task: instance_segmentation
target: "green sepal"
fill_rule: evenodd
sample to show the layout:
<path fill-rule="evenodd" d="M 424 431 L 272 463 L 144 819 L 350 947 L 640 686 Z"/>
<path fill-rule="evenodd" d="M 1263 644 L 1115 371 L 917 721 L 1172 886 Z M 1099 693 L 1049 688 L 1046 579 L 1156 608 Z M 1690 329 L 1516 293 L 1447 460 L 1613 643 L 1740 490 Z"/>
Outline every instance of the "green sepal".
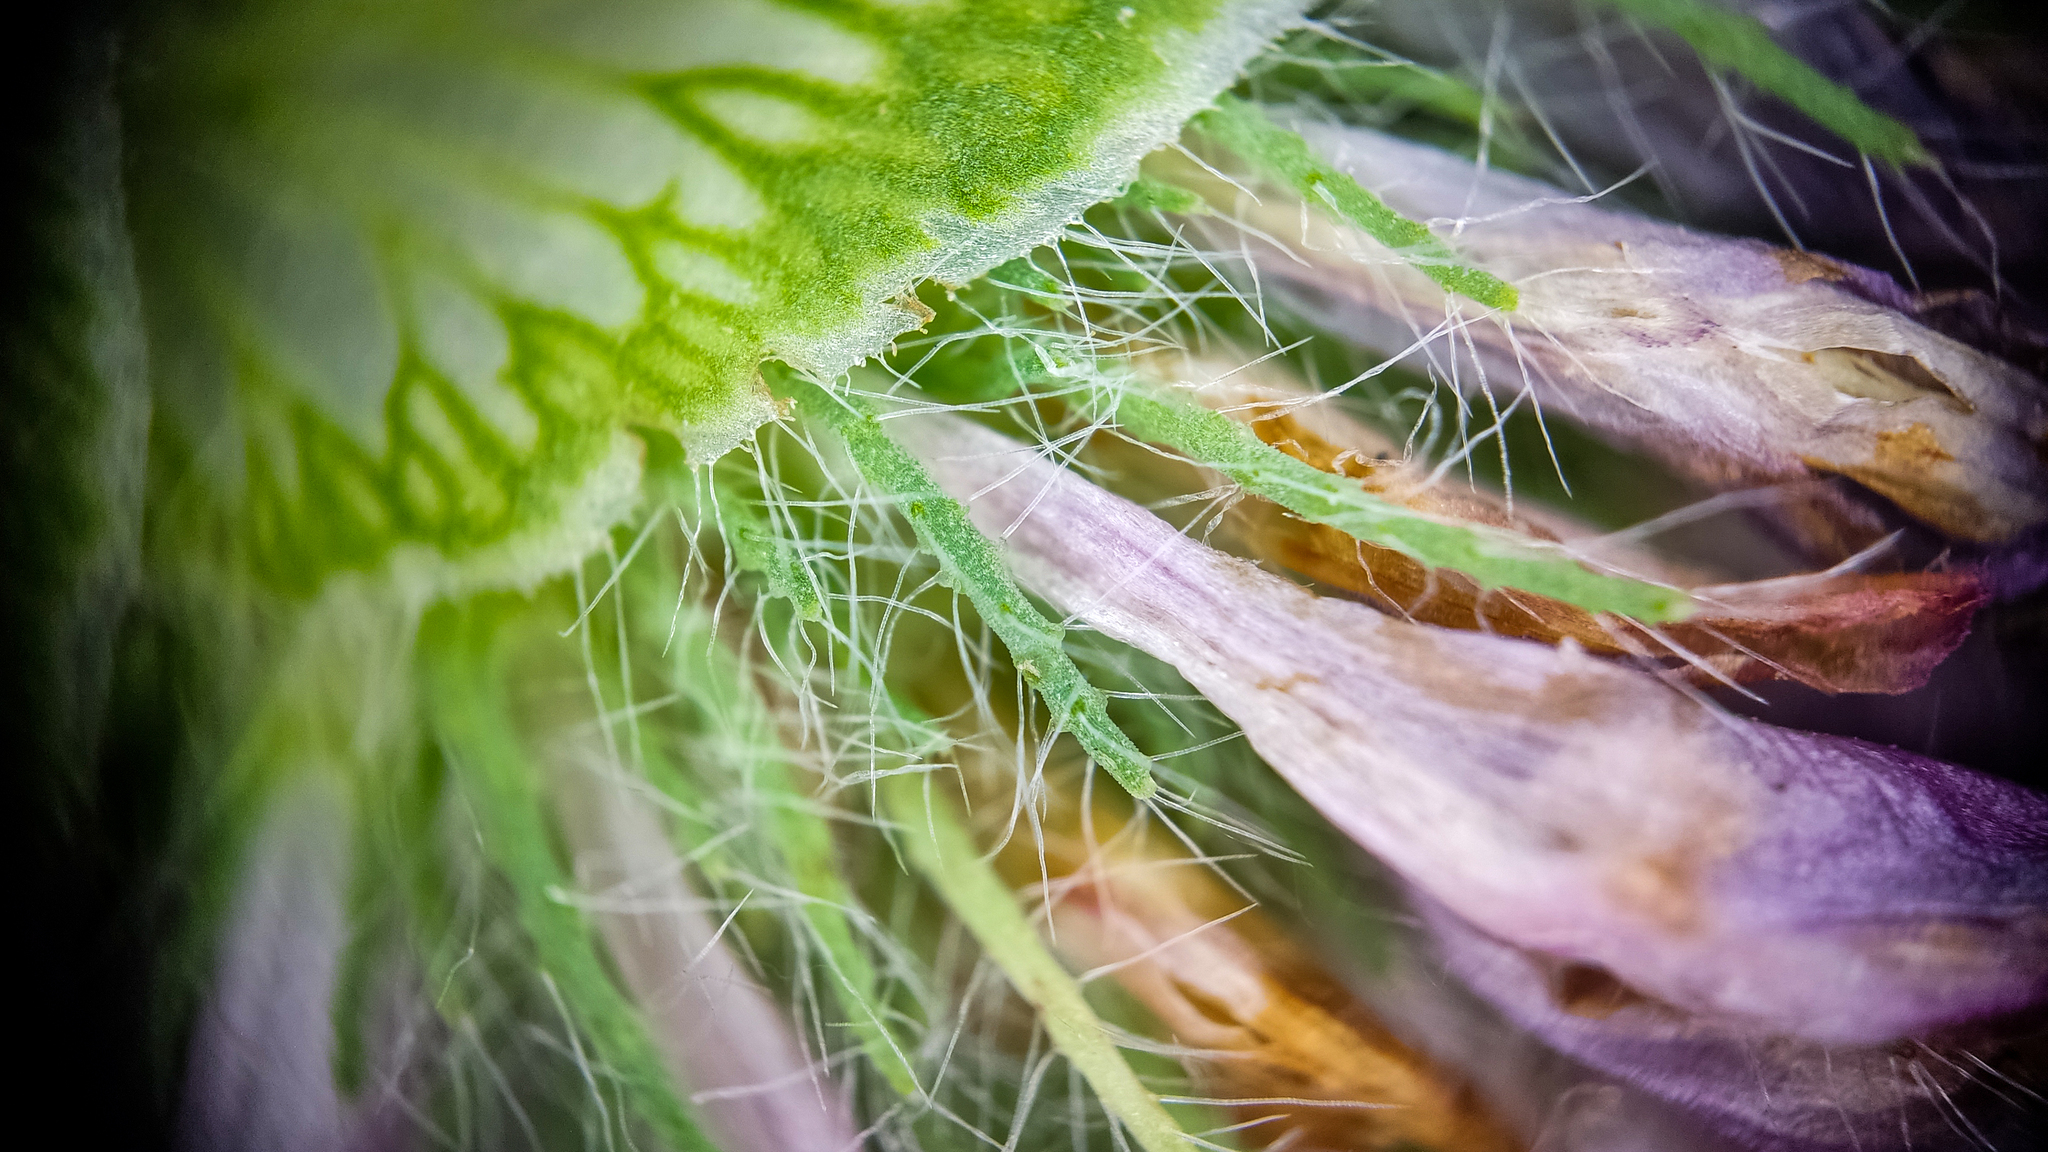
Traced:
<path fill-rule="evenodd" d="M 1514 311 L 1520 298 L 1516 289 L 1490 273 L 1458 262 L 1454 253 L 1423 224 L 1398 213 L 1348 175 L 1317 158 L 1299 135 L 1274 123 L 1257 106 L 1227 94 L 1193 120 L 1193 127 L 1338 219 L 1351 223 L 1393 250 L 1447 290 L 1501 311 Z"/>
<path fill-rule="evenodd" d="M 1141 1083 L 1072 978 L 1045 946 L 1016 899 L 978 848 L 954 801 L 940 789 L 927 788 L 928 774 L 901 773 L 883 777 L 878 786 L 883 808 L 911 865 L 929 882 L 1037 1016 L 1056 1049 L 1083 1075 L 1104 1109 L 1124 1125 L 1143 1152 L 1185 1152 L 1198 1146 L 1183 1132 L 1156 1095 Z"/>
<path fill-rule="evenodd" d="M 520 741 L 508 690 L 510 640 L 530 603 L 511 596 L 486 595 L 464 604 L 435 607 L 422 621 L 418 646 L 422 695 L 449 771 L 474 814 L 477 846 L 514 893 L 517 920 L 535 946 L 543 974 L 553 979 L 578 1028 L 617 1080 L 636 1115 L 670 1148 L 683 1152 L 717 1152 L 678 1092 L 637 1008 L 608 972 L 597 936 L 583 912 L 556 899 L 554 893 L 575 889 L 575 882 L 553 852 L 555 840 L 540 786 L 542 772 Z"/>
<path fill-rule="evenodd" d="M 705 717 L 725 727 L 736 750 L 731 758 L 768 824 L 767 835 L 756 839 L 786 867 L 789 884 L 803 897 L 802 924 L 823 952 L 845 1023 L 858 1036 L 867 1058 L 900 1096 L 915 1100 L 924 1095 L 903 1045 L 889 1027 L 880 978 L 872 959 L 858 943 L 851 910 L 860 905 L 843 873 L 830 826 L 818 810 L 819 800 L 801 790 L 780 744 L 768 706 L 733 652 L 712 638 L 704 620 L 694 617 L 678 623 L 676 635 L 668 640 L 670 681 Z M 721 847 L 714 856 L 730 856 L 730 849 Z M 739 502 L 722 503 L 722 512 Z M 681 781 L 683 772 L 667 774 Z"/>

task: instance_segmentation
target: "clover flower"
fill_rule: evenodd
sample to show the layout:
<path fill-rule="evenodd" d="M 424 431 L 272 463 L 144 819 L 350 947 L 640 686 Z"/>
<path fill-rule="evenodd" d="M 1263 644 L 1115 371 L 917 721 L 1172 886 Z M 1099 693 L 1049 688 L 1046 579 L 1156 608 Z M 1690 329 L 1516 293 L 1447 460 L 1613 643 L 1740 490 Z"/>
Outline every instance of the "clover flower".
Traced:
<path fill-rule="evenodd" d="M 1953 699 L 1973 659 L 2022 646 L 2048 496 L 2041 383 L 1918 322 L 1941 309 L 1835 257 L 1689 230 L 1501 172 L 1583 168 L 1526 130 L 1555 110 L 1484 63 L 1441 72 L 1389 55 L 1368 11 L 1291 0 L 312 0 L 123 6 L 50 53 L 63 73 L 25 191 L 23 308 L 5 317 L 8 626 L 37 799 L 64 850 L 22 921 L 56 936 L 87 923 L 90 956 L 38 996 L 66 1016 L 41 1064 L 107 1098 L 64 1115 L 78 1137 L 137 1116 L 191 1148 L 582 1148 L 733 1152 L 1316 1148 L 1458 1152 L 2023 1146 L 2048 988 L 2048 798 L 1955 762 L 1732 716 L 1716 700 L 1767 710 L 1770 678 L 1815 689 L 1814 722 L 1856 726 L 1855 693 Z M 1697 60 L 1729 130 L 1753 146 L 1752 90 L 1880 164 L 1926 168 L 1951 156 L 1784 49 L 1760 21 L 1707 0 L 1599 0 L 1573 18 Z M 1740 506 L 1763 525 L 1709 555 L 1670 547 L 1669 524 Z M 134 1108 L 107 1067 L 152 1078 Z M 115 951 L 136 993 L 98 987 Z"/>

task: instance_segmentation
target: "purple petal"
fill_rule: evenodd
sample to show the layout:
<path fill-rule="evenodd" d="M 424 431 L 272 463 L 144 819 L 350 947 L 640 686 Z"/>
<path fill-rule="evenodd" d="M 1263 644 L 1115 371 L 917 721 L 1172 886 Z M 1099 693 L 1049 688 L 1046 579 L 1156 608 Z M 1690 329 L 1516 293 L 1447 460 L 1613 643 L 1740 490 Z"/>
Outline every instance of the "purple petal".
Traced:
<path fill-rule="evenodd" d="M 1443 962 L 1461 982 L 1556 1049 L 1684 1108 L 1710 1128 L 1748 1148 L 1779 1152 L 1914 1150 L 2023 1147 L 2029 1117 L 2000 1094 L 1995 1072 L 1985 1084 L 1983 1057 L 1997 1061 L 2005 1043 L 1997 1029 L 1966 1029 L 1903 1044 L 1839 1045 L 1783 1035 L 1739 1021 L 1694 1015 L 1634 994 L 1602 970 L 1514 947 L 1493 938 L 1426 898 L 1416 895 Z"/>
<path fill-rule="evenodd" d="M 359 1100 L 346 1099 L 337 1087 L 332 1062 L 335 1033 L 333 1001 L 341 951 L 349 938 L 344 907 L 351 857 L 348 807 L 337 782 L 314 771 L 279 788 L 250 840 L 215 962 L 214 979 L 192 1028 L 179 1121 L 181 1147 L 236 1152 L 286 1148 L 317 1152 L 364 1152 L 405 1147 L 410 1130 L 403 1099 L 412 1038 L 409 1019 L 372 1041 L 370 1087 Z M 402 981 L 405 991 L 387 988 L 379 1000 L 405 1003 L 411 985 Z M 404 1006 L 385 1002 L 386 1016 L 406 1017 Z"/>

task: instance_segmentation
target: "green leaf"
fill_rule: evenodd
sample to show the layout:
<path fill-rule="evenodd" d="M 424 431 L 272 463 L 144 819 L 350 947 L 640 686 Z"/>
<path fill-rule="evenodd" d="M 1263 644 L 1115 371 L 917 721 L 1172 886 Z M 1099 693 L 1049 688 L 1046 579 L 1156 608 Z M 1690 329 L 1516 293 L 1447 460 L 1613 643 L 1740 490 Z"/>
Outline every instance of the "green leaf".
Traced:
<path fill-rule="evenodd" d="M 552 0 L 512 6 L 459 0 L 259 0 L 170 14 L 137 30 L 126 111 L 136 136 L 129 182 L 164 435 L 180 443 L 183 463 L 161 486 L 185 505 L 170 521 L 202 561 L 241 560 L 275 586 L 309 594 L 337 569 L 377 570 L 395 554 L 439 588 L 527 584 L 581 556 L 632 504 L 639 455 L 627 426 L 672 432 L 699 463 L 733 448 L 773 413 L 756 369 L 771 355 L 828 379 L 880 350 L 926 315 L 906 294 L 926 279 L 964 282 L 1046 240 L 1083 209 L 1118 192 L 1144 153 L 1170 138 L 1300 6 L 1292 0 L 986 0 L 904 4 L 850 0 Z"/>

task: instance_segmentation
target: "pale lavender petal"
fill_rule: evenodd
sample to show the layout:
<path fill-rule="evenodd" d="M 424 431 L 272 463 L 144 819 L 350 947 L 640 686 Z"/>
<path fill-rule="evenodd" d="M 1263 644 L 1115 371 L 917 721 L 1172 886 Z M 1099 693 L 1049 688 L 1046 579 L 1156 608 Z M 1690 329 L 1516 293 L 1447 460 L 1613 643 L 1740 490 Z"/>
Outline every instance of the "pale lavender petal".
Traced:
<path fill-rule="evenodd" d="M 1531 1152 L 1735 1152 L 1736 1146 L 1666 1095 L 1645 1090 L 1556 1051 L 1548 1039 L 1505 1019 L 1495 1006 L 1476 997 L 1461 981 L 1445 979 L 1441 952 L 1423 930 L 1389 925 L 1385 951 L 1356 982 L 1372 1008 L 1397 1035 L 1442 1063 L 1468 1075 L 1484 1099 L 1529 1138 Z"/>
<path fill-rule="evenodd" d="M 1846 739 L 1798 733 L 1728 716 L 1641 672 L 1575 650 L 1417 626 L 1311 593 L 1182 537 L 1163 521 L 994 433 L 954 419 L 893 422 L 986 531 L 1003 538 L 1022 582 L 1083 622 L 1170 663 L 1240 726 L 1263 757 L 1334 823 L 1459 917 L 1512 945 L 1603 969 L 1636 993 L 1678 1008 L 1829 1043 L 1873 1043 L 2028 1007 L 2048 996 L 2048 798 L 1952 766 Z"/>
<path fill-rule="evenodd" d="M 1731 232 L 1798 235 L 1807 245 L 1889 268 L 1902 259 L 1932 279 L 1968 277 L 1994 259 L 2006 276 L 2031 279 L 2048 247 L 2048 185 L 2013 177 L 2014 167 L 2039 163 L 2037 146 L 2017 110 L 1985 95 L 2011 86 L 2025 53 L 2007 52 L 1996 38 L 1946 35 L 1893 18 L 1878 5 L 1825 0 L 1716 0 L 1764 21 L 1779 44 L 1871 106 L 1908 124 L 1937 162 L 1928 168 L 1854 164 L 1855 152 L 1780 101 L 1744 93 L 1740 84 L 1713 84 L 1707 67 L 1666 35 L 1637 35 L 1614 22 L 1597 29 L 1585 19 L 1619 10 L 1560 0 L 1430 0 L 1376 5 L 1364 30 L 1374 43 L 1408 58 L 1458 71 L 1484 56 L 1524 107 L 1542 108 L 1542 125 L 1584 169 L 1623 172 L 1646 166 L 1660 193 L 1687 218 Z M 1788 135 L 1818 147 L 1814 154 L 1762 138 L 1764 133 Z M 2039 344 L 2012 348 L 2038 373 Z M 1730 128 L 1733 108 L 1758 129 Z M 2005 291 L 1995 303 L 2010 307 L 2017 294 Z"/>
<path fill-rule="evenodd" d="M 1445 967 L 1514 1022 L 1566 1054 L 1683 1108 L 1710 1128 L 1755 1151 L 1792 1152 L 1967 1149 L 2024 1147 L 2027 1129 L 2042 1122 L 2039 1108 L 2030 1117 L 2023 1092 L 2002 1093 L 1983 1059 L 1999 1063 L 2009 1040 L 1996 1028 L 1965 1028 L 1905 1044 L 1841 1045 L 1788 1036 L 1743 1021 L 1684 1013 L 1668 1005 L 1633 996 L 1603 971 L 1504 944 L 1419 894 L 1415 896 Z"/>
<path fill-rule="evenodd" d="M 558 815 L 592 914 L 610 953 L 645 1016 L 658 1047 L 699 1107 L 710 1133 L 724 1152 L 785 1152 L 792 1149 L 850 1152 L 861 1144 L 849 1105 L 826 1067 L 807 1058 L 783 1012 L 741 966 L 721 938 L 705 901 L 686 884 L 682 866 L 649 803 L 590 731 L 561 738 L 553 745 Z"/>
<path fill-rule="evenodd" d="M 214 978 L 192 1028 L 178 1128 L 179 1146 L 198 1152 L 263 1152 L 286 1148 L 306 1152 L 359 1152 L 407 1146 L 410 1126 L 399 1095 L 413 1036 L 404 1022 L 380 1035 L 370 1055 L 370 1090 L 359 1100 L 346 1099 L 337 1087 L 332 1062 L 336 1026 L 332 1006 L 342 948 L 348 940 L 344 903 L 350 864 L 348 807 L 337 782 L 313 773 L 286 784 L 274 794 L 245 851 L 215 963 Z M 402 1006 L 383 1015 L 406 1015 Z"/>

